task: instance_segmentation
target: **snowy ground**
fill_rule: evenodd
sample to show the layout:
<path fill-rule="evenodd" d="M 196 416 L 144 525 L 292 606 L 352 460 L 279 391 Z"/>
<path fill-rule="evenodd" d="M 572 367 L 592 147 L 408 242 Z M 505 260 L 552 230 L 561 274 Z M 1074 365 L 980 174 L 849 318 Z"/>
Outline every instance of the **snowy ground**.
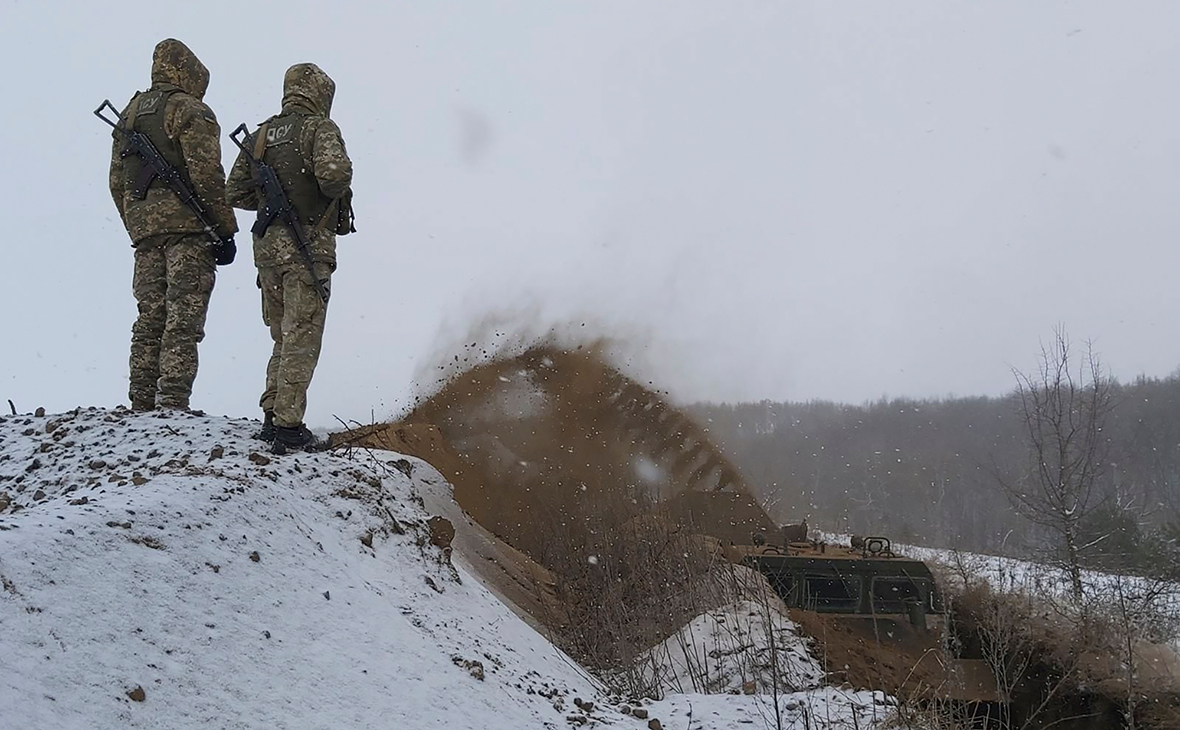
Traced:
<path fill-rule="evenodd" d="M 177 414 L 134 414 L 121 410 L 86 410 L 62 415 L 0 418 L 0 726 L 7 728 L 449 728 L 552 728 L 588 725 L 643 728 L 655 717 L 667 728 L 705 730 L 774 726 L 773 709 L 766 695 L 675 695 L 642 705 L 648 718 L 624 715 L 589 676 L 432 545 L 421 493 L 440 489 L 439 473 L 415 460 L 350 460 L 331 454 L 272 457 L 248 438 L 253 422 Z M 884 697 L 820 688 L 779 698 L 786 727 L 870 727 L 872 718 L 887 713 Z"/>
<path fill-rule="evenodd" d="M 1032 561 L 1005 557 L 894 543 L 892 549 L 898 554 L 942 567 L 944 574 L 959 583 L 966 581 L 981 581 L 1000 591 L 1023 591 L 1045 596 L 1066 597 L 1071 589 L 1069 578 L 1061 568 Z M 1149 582 L 1134 576 L 1122 576 L 1086 570 L 1082 575 L 1084 585 L 1093 593 L 1109 593 L 1114 583 L 1121 580 L 1129 591 L 1146 586 Z M 831 543 L 847 545 L 851 539 L 849 535 L 819 532 L 818 538 Z M 1169 591 L 1166 605 L 1180 613 L 1180 586 L 1176 586 L 1174 591 Z"/>
<path fill-rule="evenodd" d="M 777 611 L 750 601 L 742 601 L 698 616 L 652 651 L 648 662 L 660 673 L 656 678 L 667 699 L 655 704 L 666 728 L 760 727 L 776 728 L 775 716 L 780 717 L 784 728 L 851 728 L 874 727 L 874 721 L 882 722 L 890 716 L 891 699 L 879 692 L 850 691 L 820 686 L 824 671 L 809 652 L 810 640 L 801 635 L 796 625 Z M 778 697 L 776 703 L 772 677 L 778 674 Z"/>
<path fill-rule="evenodd" d="M 880 692 L 852 691 L 828 687 L 813 691 L 783 694 L 778 697 L 777 708 L 783 730 L 867 730 L 893 727 L 891 704 Z M 745 728 L 779 728 L 774 719 L 777 707 L 771 695 L 688 695 L 669 695 L 665 700 L 647 705 L 653 716 L 659 716 L 665 730 L 727 730 Z"/>
<path fill-rule="evenodd" d="M 944 573 L 960 583 L 966 581 L 986 581 L 993 589 L 1005 592 L 1022 592 L 1034 595 L 1064 598 L 1070 594 L 1071 586 L 1067 575 L 1062 569 L 1035 562 L 1002 557 L 907 545 L 897 548 L 905 555 L 943 566 Z M 1160 594 L 1155 603 L 1158 611 L 1180 618 L 1180 586 L 1153 581 L 1134 576 L 1119 575 L 1083 570 L 1082 579 L 1087 594 L 1109 600 L 1115 595 L 1117 585 L 1128 594 L 1141 595 L 1150 592 Z"/>
<path fill-rule="evenodd" d="M 774 687 L 775 679 L 784 692 L 820 688 L 824 671 L 809 652 L 811 642 L 800 633 L 796 625 L 770 605 L 763 606 L 751 601 L 742 601 L 701 615 L 652 650 L 647 665 L 653 668 L 652 683 L 666 693 L 701 692 L 710 693 L 740 693 L 747 689 Z"/>

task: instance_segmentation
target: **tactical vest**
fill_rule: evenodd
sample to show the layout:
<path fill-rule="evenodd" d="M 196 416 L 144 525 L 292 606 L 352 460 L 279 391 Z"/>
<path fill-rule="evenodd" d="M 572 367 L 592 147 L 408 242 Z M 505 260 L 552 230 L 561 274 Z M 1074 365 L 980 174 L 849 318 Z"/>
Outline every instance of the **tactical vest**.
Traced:
<path fill-rule="evenodd" d="M 182 152 L 178 144 L 165 133 L 165 108 L 170 97 L 181 89 L 170 85 L 162 85 L 158 88 L 140 93 L 133 99 L 128 108 L 124 122 L 125 128 L 145 134 L 165 160 L 182 174 L 187 182 L 187 170 Z M 124 190 L 132 192 L 135 199 L 145 198 L 148 189 L 167 184 L 156 178 L 143 190 L 135 190 L 144 163 L 137 155 L 130 155 L 124 158 Z"/>
<path fill-rule="evenodd" d="M 300 139 L 308 115 L 295 112 L 275 117 L 263 124 L 258 133 L 254 156 L 274 169 L 288 199 L 304 224 L 317 225 L 325 215 L 333 201 L 321 192 L 310 160 L 306 160 L 300 147 Z"/>

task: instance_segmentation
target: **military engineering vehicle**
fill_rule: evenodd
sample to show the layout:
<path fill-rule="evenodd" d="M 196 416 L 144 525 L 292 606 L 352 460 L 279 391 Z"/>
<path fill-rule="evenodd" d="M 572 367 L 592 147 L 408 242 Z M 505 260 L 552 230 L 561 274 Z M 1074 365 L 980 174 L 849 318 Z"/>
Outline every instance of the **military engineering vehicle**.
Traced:
<path fill-rule="evenodd" d="M 769 545 L 755 539 L 752 546 L 728 546 L 726 556 L 732 561 L 755 568 L 765 576 L 770 584 L 787 605 L 794 608 L 861 618 L 904 617 L 913 625 L 920 628 L 935 628 L 937 623 L 931 619 L 944 613 L 943 601 L 932 573 L 924 562 L 895 555 L 887 537 L 853 538 L 852 545 L 844 546 L 815 541 L 789 543 L 785 546 Z"/>

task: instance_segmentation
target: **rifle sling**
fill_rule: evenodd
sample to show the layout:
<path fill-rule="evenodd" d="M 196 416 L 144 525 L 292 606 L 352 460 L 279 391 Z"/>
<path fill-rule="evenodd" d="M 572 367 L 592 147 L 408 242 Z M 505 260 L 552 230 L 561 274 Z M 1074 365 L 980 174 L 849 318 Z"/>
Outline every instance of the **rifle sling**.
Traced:
<path fill-rule="evenodd" d="M 257 172 L 259 185 L 257 191 L 258 204 L 257 209 L 257 219 L 251 230 L 253 235 L 262 238 L 277 215 L 272 211 L 268 217 L 265 195 L 261 185 L 261 174 Z M 257 164 L 262 164 L 269 122 L 264 122 L 254 135 L 253 158 Z"/>
<path fill-rule="evenodd" d="M 312 230 L 315 231 L 319 231 L 325 229 L 331 216 L 336 216 L 340 202 L 340 197 L 332 199 L 332 200 L 324 214 Z"/>
<path fill-rule="evenodd" d="M 253 154 L 254 158 L 261 162 L 265 151 L 266 141 L 266 136 L 270 122 L 266 122 L 261 125 L 256 133 Z"/>
<path fill-rule="evenodd" d="M 123 129 L 128 132 L 134 131 L 134 125 L 137 117 L 140 99 L 142 98 L 142 93 L 137 93 L 129 104 L 123 122 Z"/>

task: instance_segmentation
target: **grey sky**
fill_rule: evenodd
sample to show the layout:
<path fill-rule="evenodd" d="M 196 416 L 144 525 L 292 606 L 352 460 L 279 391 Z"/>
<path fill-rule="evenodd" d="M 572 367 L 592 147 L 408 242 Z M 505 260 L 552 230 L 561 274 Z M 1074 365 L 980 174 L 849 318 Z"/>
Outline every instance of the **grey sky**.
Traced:
<path fill-rule="evenodd" d="M 64 3 L 0 2 L 0 64 L 5 70 L 0 131 L 7 143 L 0 207 L 8 232 L 0 297 L 0 397 L 53 409 L 125 401 L 128 337 L 135 310 L 130 290 L 131 252 L 105 188 L 109 135 L 89 113 L 107 95 L 118 105 L 147 83 L 152 46 L 167 35 L 184 39 L 212 71 L 208 100 L 226 133 L 242 120 L 254 123 L 276 110 L 284 68 L 304 59 L 319 63 L 338 83 L 334 113 L 356 162 L 357 235 L 342 239 L 323 357 L 310 396 L 309 422 L 382 415 L 403 404 L 439 349 L 489 309 L 581 322 L 626 336 L 645 373 L 683 398 L 864 400 L 884 395 L 998 394 L 1012 386 L 1009 366 L 1033 367 L 1039 340 L 1063 321 L 1076 339 L 1090 337 L 1118 376 L 1166 375 L 1180 363 L 1178 222 L 1180 138 L 1177 134 L 1180 2 L 716 2 L 712 1 L 443 3 Z M 193 404 L 217 413 L 254 414 L 268 347 L 245 233 L 238 262 L 219 271 Z"/>

